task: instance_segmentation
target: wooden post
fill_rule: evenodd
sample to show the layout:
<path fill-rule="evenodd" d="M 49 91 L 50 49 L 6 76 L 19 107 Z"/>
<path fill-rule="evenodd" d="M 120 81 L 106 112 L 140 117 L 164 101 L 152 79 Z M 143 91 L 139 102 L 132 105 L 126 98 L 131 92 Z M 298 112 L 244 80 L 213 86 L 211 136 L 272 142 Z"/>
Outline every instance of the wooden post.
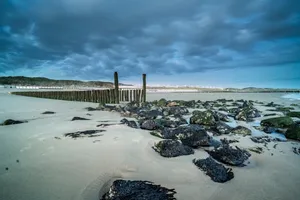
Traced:
<path fill-rule="evenodd" d="M 143 81 L 143 90 L 142 94 L 143 94 L 142 98 L 142 102 L 146 102 L 146 74 L 144 74 L 142 75 Z"/>
<path fill-rule="evenodd" d="M 114 77 L 115 91 L 114 89 L 115 93 L 115 101 L 113 101 L 117 104 L 119 104 L 119 88 L 118 73 L 116 72 L 114 73 Z"/>

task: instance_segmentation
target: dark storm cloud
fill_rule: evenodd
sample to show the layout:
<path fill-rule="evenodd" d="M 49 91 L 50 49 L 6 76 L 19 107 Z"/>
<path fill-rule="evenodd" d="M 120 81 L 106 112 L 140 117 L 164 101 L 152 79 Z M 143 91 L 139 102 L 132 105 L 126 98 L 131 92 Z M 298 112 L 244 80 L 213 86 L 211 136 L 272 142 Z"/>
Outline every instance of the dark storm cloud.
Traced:
<path fill-rule="evenodd" d="M 19 70 L 35 70 L 44 75 L 49 72 L 49 67 L 53 76 L 57 73 L 61 76 L 91 79 L 109 76 L 116 70 L 123 76 L 129 76 L 143 73 L 162 73 L 167 74 L 187 72 L 196 72 L 228 68 L 269 66 L 300 62 L 299 51 L 300 37 L 300 12 L 299 3 L 295 0 L 257 0 L 251 1 L 241 0 L 211 1 L 185 0 L 154 0 L 150 1 L 132 0 L 58 0 L 54 1 L 46 0 L 5 0 L 0 2 L 0 73 L 15 72 Z"/>

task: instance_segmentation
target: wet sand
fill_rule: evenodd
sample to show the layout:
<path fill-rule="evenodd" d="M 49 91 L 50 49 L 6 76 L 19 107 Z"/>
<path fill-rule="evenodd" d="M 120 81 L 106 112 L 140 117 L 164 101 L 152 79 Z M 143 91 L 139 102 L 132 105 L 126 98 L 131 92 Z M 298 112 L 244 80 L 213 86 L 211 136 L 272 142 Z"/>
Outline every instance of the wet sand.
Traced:
<path fill-rule="evenodd" d="M 92 103 L 72 102 L 24 97 L 10 95 L 2 91 L 0 95 L 0 121 L 10 118 L 20 120 L 28 120 L 28 123 L 0 127 L 0 199 L 7 200 L 52 200 L 56 199 L 69 200 L 94 200 L 98 199 L 100 188 L 111 179 L 118 178 L 146 180 L 171 188 L 175 188 L 177 192 L 176 197 L 180 200 L 216 200 L 223 199 L 238 200 L 242 199 L 249 200 L 265 199 L 288 200 L 298 199 L 300 195 L 298 187 L 300 183 L 300 157 L 291 151 L 294 146 L 300 147 L 299 143 L 294 143 L 290 141 L 278 143 L 277 149 L 273 148 L 274 143 L 268 143 L 270 151 L 266 151 L 262 154 L 251 153 L 250 162 L 245 168 L 232 167 L 236 177 L 224 184 L 214 182 L 200 170 L 191 163 L 193 158 L 206 158 L 208 154 L 202 150 L 196 150 L 194 155 L 166 159 L 160 156 L 150 147 L 160 139 L 152 136 L 146 131 L 131 128 L 121 125 L 114 125 L 103 128 L 95 126 L 102 123 L 118 123 L 123 118 L 117 113 L 100 111 L 88 112 L 83 109 L 88 106 L 96 107 L 98 105 Z M 247 99 L 283 103 L 289 104 L 299 102 L 280 98 L 281 94 L 197 94 L 148 94 L 148 100 L 159 99 L 163 97 L 167 99 L 202 100 L 214 100 L 218 98 L 239 99 Z M 90 130 L 93 129 L 104 129 L 103 136 L 98 137 L 73 139 L 64 137 L 63 134 L 80 130 Z M 244 148 L 258 146 L 262 146 L 251 141 L 249 137 L 237 137 L 240 141 L 237 145 Z M 70 121 L 75 116 L 92 119 L 87 121 Z M 53 115 L 40 115 L 47 110 L 57 112 Z M 93 116 L 86 116 L 87 112 Z M 9 170 L 5 170 L 7 166 Z"/>

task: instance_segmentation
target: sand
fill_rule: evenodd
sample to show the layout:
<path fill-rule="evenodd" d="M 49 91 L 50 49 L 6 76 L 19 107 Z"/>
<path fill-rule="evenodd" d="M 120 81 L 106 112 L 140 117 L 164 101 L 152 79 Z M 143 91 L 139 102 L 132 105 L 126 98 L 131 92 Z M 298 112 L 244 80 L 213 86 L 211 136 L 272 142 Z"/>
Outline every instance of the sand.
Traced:
<path fill-rule="evenodd" d="M 209 177 L 192 164 L 192 158 L 207 158 L 207 153 L 198 149 L 194 155 L 166 159 L 158 155 L 151 147 L 159 139 L 150 135 L 148 131 L 134 129 L 121 125 L 115 125 L 103 128 L 95 126 L 107 120 L 111 121 L 105 123 L 117 123 L 123 118 L 117 113 L 105 112 L 101 111 L 87 112 L 84 108 L 88 106 L 94 107 L 98 104 L 41 99 L 9 95 L 3 89 L 0 93 L 0 121 L 9 118 L 29 121 L 28 123 L 10 126 L 0 127 L 0 200 L 54 200 L 58 199 L 67 200 L 97 200 L 101 187 L 111 180 L 118 178 L 146 180 L 153 181 L 166 187 L 175 188 L 177 192 L 176 197 L 180 200 L 215 200 L 220 199 L 229 200 L 250 200 L 265 199 L 288 200 L 298 199 L 300 195 L 299 187 L 300 183 L 300 157 L 292 152 L 292 147 L 296 146 L 300 147 L 299 143 L 287 142 L 279 143 L 275 150 L 272 143 L 268 144 L 270 151 L 266 151 L 262 154 L 252 153 L 247 166 L 242 168 L 234 167 L 235 179 L 223 184 L 212 182 Z M 213 100 L 218 94 L 186 94 L 152 94 L 148 96 L 149 100 L 165 97 L 169 99 L 206 99 Z M 80 130 L 89 130 L 92 129 L 102 129 L 106 130 L 101 137 L 73 139 L 64 137 L 63 134 Z M 272 101 L 290 101 L 280 99 L 280 94 L 248 94 L 250 99 Z M 242 137 L 237 145 L 245 148 L 263 145 L 253 143 L 248 137 Z M 220 98 L 244 99 L 248 96 L 221 94 Z M 75 116 L 89 118 L 89 121 L 69 121 Z M 46 110 L 57 112 L 53 115 L 40 115 Z M 85 115 L 88 113 L 92 114 L 92 116 Z M 4 169 L 8 167 L 8 172 Z"/>

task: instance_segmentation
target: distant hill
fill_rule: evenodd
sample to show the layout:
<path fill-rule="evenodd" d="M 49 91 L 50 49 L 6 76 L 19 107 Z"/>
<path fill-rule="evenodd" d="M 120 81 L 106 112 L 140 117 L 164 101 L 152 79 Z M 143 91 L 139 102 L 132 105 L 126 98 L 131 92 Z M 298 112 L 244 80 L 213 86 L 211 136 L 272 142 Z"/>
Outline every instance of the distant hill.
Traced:
<path fill-rule="evenodd" d="M 69 87 L 67 86 L 87 87 L 106 87 L 110 88 L 114 87 L 112 82 L 94 81 L 88 81 L 68 80 L 58 80 L 50 79 L 42 77 L 35 77 L 15 76 L 9 76 L 5 77 L 0 77 L 0 85 L 8 85 L 37 86 L 62 86 Z M 118 85 L 125 85 L 127 84 L 123 84 L 121 83 Z M 129 85 L 127 85 L 127 86 L 131 86 Z"/>

